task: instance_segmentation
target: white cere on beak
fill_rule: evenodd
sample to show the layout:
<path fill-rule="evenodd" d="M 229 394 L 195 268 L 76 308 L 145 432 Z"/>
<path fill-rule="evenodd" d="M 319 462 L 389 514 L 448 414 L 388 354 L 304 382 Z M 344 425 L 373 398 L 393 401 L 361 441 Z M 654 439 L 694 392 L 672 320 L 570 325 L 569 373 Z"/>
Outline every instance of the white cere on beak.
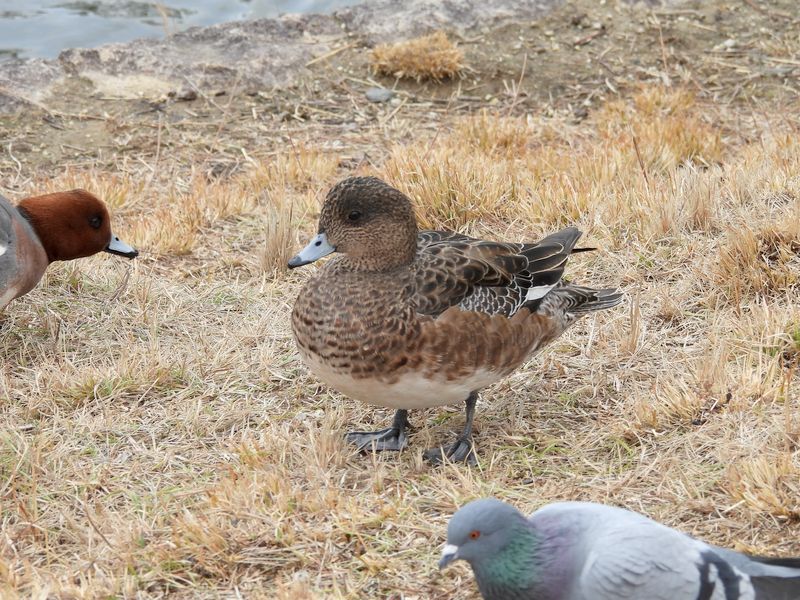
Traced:
<path fill-rule="evenodd" d="M 459 548 L 458 546 L 451 544 L 447 544 L 443 547 L 441 558 L 439 562 L 439 569 L 442 569 L 456 558 Z"/>

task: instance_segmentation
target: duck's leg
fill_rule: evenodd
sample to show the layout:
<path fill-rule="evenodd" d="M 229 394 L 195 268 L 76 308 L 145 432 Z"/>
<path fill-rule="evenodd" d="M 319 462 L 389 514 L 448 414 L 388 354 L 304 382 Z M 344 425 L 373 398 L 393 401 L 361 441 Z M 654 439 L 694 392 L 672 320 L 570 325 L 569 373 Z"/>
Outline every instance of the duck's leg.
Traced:
<path fill-rule="evenodd" d="M 386 450 L 399 451 L 405 448 L 407 444 L 407 436 L 405 432 L 406 428 L 411 426 L 408 420 L 408 411 L 402 409 L 396 411 L 393 421 L 392 426 L 386 429 L 372 432 L 360 431 L 346 433 L 346 439 L 357 446 L 360 451 L 382 451 Z"/>
<path fill-rule="evenodd" d="M 424 458 L 434 464 L 443 464 L 445 456 L 450 462 L 465 462 L 472 466 L 477 465 L 477 460 L 473 448 L 472 432 L 475 410 L 478 397 L 478 393 L 473 390 L 465 401 L 466 413 L 466 422 L 463 430 L 456 440 L 455 443 L 447 447 L 435 448 L 425 451 Z"/>

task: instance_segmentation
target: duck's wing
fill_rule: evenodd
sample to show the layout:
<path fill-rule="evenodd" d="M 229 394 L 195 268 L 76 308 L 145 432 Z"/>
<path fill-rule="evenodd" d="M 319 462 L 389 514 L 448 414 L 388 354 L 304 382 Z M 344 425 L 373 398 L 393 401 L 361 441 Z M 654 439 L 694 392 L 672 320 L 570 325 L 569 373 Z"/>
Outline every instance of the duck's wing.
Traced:
<path fill-rule="evenodd" d="M 456 242 L 470 242 L 474 243 L 481 240 L 449 230 L 426 230 L 418 233 L 417 246 L 418 252 L 424 252 L 427 247 L 438 244 Z"/>
<path fill-rule="evenodd" d="M 568 257 L 582 232 L 573 227 L 555 233 L 534 244 L 488 242 L 451 232 L 426 231 L 419 234 L 418 242 L 416 306 L 419 313 L 436 316 L 454 306 L 470 311 L 511 316 L 527 303 L 531 308 L 560 282 Z"/>

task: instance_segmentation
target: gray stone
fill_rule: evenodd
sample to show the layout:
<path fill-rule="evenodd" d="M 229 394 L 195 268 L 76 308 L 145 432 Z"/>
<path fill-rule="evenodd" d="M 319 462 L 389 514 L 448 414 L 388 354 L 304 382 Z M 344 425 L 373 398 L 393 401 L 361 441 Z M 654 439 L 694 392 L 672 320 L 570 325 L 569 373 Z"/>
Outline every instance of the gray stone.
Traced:
<path fill-rule="evenodd" d="M 191 101 L 196 100 L 198 96 L 197 91 L 193 88 L 189 86 L 184 86 L 173 92 L 169 95 L 172 95 L 176 101 Z"/>
<path fill-rule="evenodd" d="M 340 20 L 347 30 L 359 34 L 373 44 L 391 42 L 429 33 L 438 29 L 462 33 L 466 31 L 510 21 L 531 20 L 562 4 L 563 0 L 434 0 L 407 0 L 400 2 L 393 0 L 376 0 L 335 11 L 333 16 Z"/>
<path fill-rule="evenodd" d="M 368 101 L 376 103 L 383 103 L 387 102 L 392 99 L 395 94 L 396 93 L 392 90 L 384 88 L 370 88 L 366 91 L 365 95 Z"/>

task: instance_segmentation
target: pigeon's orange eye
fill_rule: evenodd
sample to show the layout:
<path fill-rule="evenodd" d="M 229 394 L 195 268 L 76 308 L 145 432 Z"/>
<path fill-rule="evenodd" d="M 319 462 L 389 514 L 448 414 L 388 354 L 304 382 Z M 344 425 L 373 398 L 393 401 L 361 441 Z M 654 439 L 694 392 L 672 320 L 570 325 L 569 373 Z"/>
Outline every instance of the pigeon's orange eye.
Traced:
<path fill-rule="evenodd" d="M 480 531 L 476 530 L 473 530 L 469 535 L 470 539 L 477 539 L 479 538 L 481 534 Z"/>

